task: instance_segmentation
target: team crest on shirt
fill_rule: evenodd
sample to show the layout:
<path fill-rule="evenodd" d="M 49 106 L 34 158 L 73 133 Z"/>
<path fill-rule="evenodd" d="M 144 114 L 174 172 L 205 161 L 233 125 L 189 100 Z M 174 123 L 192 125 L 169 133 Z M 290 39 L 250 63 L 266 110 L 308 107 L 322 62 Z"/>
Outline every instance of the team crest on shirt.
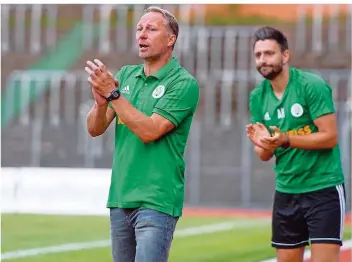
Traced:
<path fill-rule="evenodd" d="M 298 117 L 302 116 L 304 111 L 302 106 L 298 103 L 294 103 L 296 104 L 293 104 L 291 108 L 291 112 L 292 116 L 297 117 Z"/>
<path fill-rule="evenodd" d="M 159 87 L 156 87 L 152 94 L 153 98 L 157 98 L 155 99 L 162 97 L 164 95 L 165 91 L 165 86 L 161 85 L 157 86 Z"/>
<path fill-rule="evenodd" d="M 264 120 L 268 121 L 271 120 L 269 113 L 270 112 L 266 112 L 264 116 Z"/>

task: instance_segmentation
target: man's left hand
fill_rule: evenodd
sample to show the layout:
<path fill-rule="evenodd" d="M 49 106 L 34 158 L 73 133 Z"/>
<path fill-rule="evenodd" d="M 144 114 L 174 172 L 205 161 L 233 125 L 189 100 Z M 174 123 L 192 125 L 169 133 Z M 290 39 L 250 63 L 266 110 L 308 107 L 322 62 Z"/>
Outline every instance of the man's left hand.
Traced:
<path fill-rule="evenodd" d="M 275 126 L 270 126 L 270 129 L 274 131 L 275 132 L 273 136 L 269 137 L 264 137 L 260 138 L 260 141 L 264 144 L 271 147 L 271 148 L 275 148 L 275 149 L 283 145 L 283 144 L 288 142 L 288 136 L 281 132 L 279 128 Z"/>
<path fill-rule="evenodd" d="M 117 83 L 114 79 L 112 75 L 107 69 L 105 65 L 99 60 L 95 58 L 94 63 L 90 61 L 87 61 L 87 67 L 85 67 L 85 71 L 89 74 L 88 82 L 90 83 L 97 93 L 105 97 L 108 97 L 113 90 L 117 87 Z"/>

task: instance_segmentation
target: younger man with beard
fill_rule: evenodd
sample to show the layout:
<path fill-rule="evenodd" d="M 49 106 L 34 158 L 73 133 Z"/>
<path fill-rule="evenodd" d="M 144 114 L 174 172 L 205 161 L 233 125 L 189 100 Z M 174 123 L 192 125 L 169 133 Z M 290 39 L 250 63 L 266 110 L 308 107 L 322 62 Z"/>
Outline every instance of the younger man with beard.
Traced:
<path fill-rule="evenodd" d="M 339 251 L 342 243 L 345 208 L 344 180 L 339 150 L 336 119 L 330 85 L 317 75 L 287 66 L 290 55 L 286 37 L 278 30 L 268 27 L 264 27 L 255 32 L 253 50 L 258 71 L 265 78 L 263 82 L 251 92 L 249 105 L 251 116 L 251 123 L 247 127 L 247 135 L 253 143 L 256 155 L 263 161 L 269 161 L 275 154 L 276 160 L 276 190 L 273 208 L 272 233 L 272 245 L 277 251 L 277 258 L 279 262 L 302 262 L 305 245 L 312 244 L 312 261 L 327 262 L 339 262 Z"/>

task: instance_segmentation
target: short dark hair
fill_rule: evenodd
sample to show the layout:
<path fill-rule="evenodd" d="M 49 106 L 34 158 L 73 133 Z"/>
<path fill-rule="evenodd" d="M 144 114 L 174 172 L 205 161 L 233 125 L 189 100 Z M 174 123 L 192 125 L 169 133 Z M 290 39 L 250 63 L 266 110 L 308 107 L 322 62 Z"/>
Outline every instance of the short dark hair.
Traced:
<path fill-rule="evenodd" d="M 255 43 L 258 41 L 263 40 L 261 41 L 268 40 L 275 40 L 280 46 L 281 52 L 283 52 L 286 50 L 288 50 L 288 42 L 286 36 L 280 31 L 274 28 L 267 26 L 266 26 L 258 29 L 254 34 L 253 39 L 254 37 L 253 48 L 254 48 Z"/>

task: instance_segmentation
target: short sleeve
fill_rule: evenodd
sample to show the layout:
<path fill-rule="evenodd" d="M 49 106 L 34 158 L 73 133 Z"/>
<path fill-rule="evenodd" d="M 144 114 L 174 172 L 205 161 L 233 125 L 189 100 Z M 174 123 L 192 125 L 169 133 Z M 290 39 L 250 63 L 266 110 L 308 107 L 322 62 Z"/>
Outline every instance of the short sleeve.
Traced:
<path fill-rule="evenodd" d="M 114 79 L 117 79 L 119 83 L 121 82 L 121 78 L 124 71 L 125 67 L 123 67 L 114 75 Z M 112 107 L 111 103 L 110 102 L 108 105 L 111 109 Z"/>
<path fill-rule="evenodd" d="M 332 91 L 330 86 L 324 81 L 320 81 L 322 82 L 309 83 L 306 88 L 307 96 L 307 101 L 311 118 L 314 120 L 320 117 L 321 116 L 335 112 L 332 95 Z"/>
<path fill-rule="evenodd" d="M 168 87 L 166 92 L 158 102 L 153 110 L 153 113 L 156 113 L 164 117 L 170 121 L 177 127 L 187 116 L 194 114 L 198 103 L 200 94 L 199 87 L 198 83 L 193 79 L 186 79 L 181 81 L 177 82 L 173 85 Z"/>
<path fill-rule="evenodd" d="M 253 123 L 262 122 L 262 116 L 261 116 L 259 108 L 261 108 L 261 107 L 260 103 L 259 105 L 256 98 L 253 92 L 250 95 L 249 100 L 249 104 L 250 118 L 250 122 Z"/>

